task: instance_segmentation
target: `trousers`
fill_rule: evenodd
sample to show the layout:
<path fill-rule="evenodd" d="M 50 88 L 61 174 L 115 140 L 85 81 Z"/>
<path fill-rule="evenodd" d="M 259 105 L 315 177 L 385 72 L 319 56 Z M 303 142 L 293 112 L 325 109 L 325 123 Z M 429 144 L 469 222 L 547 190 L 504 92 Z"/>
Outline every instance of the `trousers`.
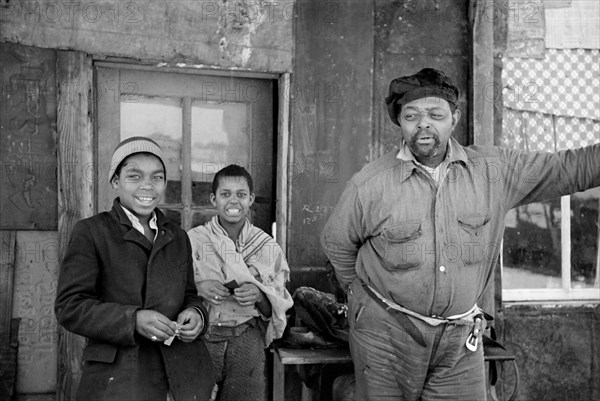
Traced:
<path fill-rule="evenodd" d="M 432 326 L 417 318 L 409 316 L 423 336 L 426 346 L 420 346 L 398 321 L 371 298 L 362 287 L 360 280 L 355 280 L 351 285 L 348 292 L 348 316 L 350 328 L 349 344 L 355 368 L 356 386 L 356 399 L 367 401 L 428 401 L 432 400 L 481 401 L 486 399 L 486 385 L 483 347 L 481 342 L 475 351 L 468 350 L 465 344 L 473 326 L 462 321 L 450 322 Z"/>
<path fill-rule="evenodd" d="M 216 399 L 218 401 L 238 401 L 245 400 L 262 401 L 266 399 L 266 376 L 265 372 L 266 364 L 263 335 L 257 327 L 247 325 L 246 330 L 239 334 L 220 341 L 207 341 L 206 345 L 213 363 L 216 375 L 216 381 L 219 388 Z"/>

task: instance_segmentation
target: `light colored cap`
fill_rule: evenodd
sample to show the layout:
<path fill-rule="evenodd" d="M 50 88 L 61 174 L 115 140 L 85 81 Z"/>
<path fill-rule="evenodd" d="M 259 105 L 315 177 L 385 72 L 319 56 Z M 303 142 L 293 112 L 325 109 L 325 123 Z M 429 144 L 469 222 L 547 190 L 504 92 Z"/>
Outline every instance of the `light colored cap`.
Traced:
<path fill-rule="evenodd" d="M 129 156 L 136 153 L 150 153 L 158 157 L 163 165 L 166 175 L 166 169 L 162 150 L 158 144 L 150 138 L 137 136 L 124 139 L 115 149 L 112 156 L 108 178 L 111 182 L 115 172 L 123 160 L 124 160 Z"/>

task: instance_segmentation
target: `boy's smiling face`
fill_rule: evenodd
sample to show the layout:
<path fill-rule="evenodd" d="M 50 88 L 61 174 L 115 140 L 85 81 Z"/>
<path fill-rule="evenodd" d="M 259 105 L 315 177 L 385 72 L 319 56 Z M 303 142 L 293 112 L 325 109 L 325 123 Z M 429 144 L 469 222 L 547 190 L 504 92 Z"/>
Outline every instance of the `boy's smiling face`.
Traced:
<path fill-rule="evenodd" d="M 216 192 L 210 195 L 211 203 L 217 208 L 220 222 L 222 226 L 236 226 L 244 223 L 245 218 L 249 212 L 250 208 L 254 201 L 254 194 L 250 192 L 248 183 L 244 177 L 238 176 L 226 176 L 221 178 Z"/>
<path fill-rule="evenodd" d="M 142 221 L 146 219 L 151 215 L 153 210 L 157 207 L 166 189 L 166 181 L 164 168 L 159 158 L 151 154 L 143 153 L 138 153 L 130 156 L 125 159 L 118 175 L 113 178 L 112 183 L 113 188 L 117 190 L 120 203 Z"/>

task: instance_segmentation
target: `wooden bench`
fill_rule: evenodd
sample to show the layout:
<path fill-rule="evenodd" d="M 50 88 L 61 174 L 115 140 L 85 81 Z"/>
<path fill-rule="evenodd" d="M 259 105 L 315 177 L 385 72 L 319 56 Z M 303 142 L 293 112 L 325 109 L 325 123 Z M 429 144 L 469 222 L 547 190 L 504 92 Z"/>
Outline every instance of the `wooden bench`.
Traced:
<path fill-rule="evenodd" d="M 352 362 L 349 350 L 345 348 L 315 349 L 307 349 L 285 348 L 275 346 L 272 348 L 273 354 L 273 401 L 285 401 L 285 366 L 295 366 L 298 368 L 305 368 L 309 365 L 348 364 Z M 313 391 L 302 381 L 301 401 L 313 401 Z"/>
<path fill-rule="evenodd" d="M 306 368 L 312 365 L 339 365 L 352 363 L 352 359 L 348 348 L 312 349 L 287 348 L 278 346 L 272 347 L 273 357 L 273 401 L 285 401 L 285 368 L 288 366 L 294 366 L 298 369 Z M 503 349 L 498 347 L 494 347 L 484 346 L 484 357 L 486 362 L 497 362 L 502 365 L 506 362 L 511 362 L 514 368 L 515 376 L 515 387 L 508 401 L 516 399 L 519 383 L 519 379 L 515 356 Z M 301 401 L 313 401 L 313 396 L 314 392 L 303 380 L 302 384 Z M 489 383 L 489 390 L 492 401 L 498 401 L 495 383 Z"/>

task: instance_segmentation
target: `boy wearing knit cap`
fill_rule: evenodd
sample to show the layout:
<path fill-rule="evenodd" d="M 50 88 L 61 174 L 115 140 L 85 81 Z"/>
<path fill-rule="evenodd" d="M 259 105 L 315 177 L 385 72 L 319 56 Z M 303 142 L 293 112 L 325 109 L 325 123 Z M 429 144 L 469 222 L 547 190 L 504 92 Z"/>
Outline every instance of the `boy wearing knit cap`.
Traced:
<path fill-rule="evenodd" d="M 600 144 L 554 153 L 529 153 L 496 147 L 462 146 L 451 136 L 461 116 L 457 106 L 460 91 L 442 71 L 426 68 L 415 74 L 398 78 L 390 82 L 389 95 L 385 100 L 390 118 L 400 128 L 401 140 L 398 151 L 392 152 L 368 164 L 350 180 L 322 232 L 321 243 L 343 287 L 348 289 L 348 315 L 350 326 L 350 346 L 355 368 L 357 400 L 443 400 L 480 401 L 486 399 L 485 373 L 481 335 L 486 325 L 483 311 L 479 307 L 484 293 L 493 283 L 493 269 L 498 259 L 506 214 L 510 209 L 523 204 L 557 198 L 600 185 Z"/>
<path fill-rule="evenodd" d="M 118 195 L 111 210 L 80 221 L 74 227 L 66 254 L 61 264 L 55 307 L 56 318 L 66 329 L 89 338 L 83 353 L 83 371 L 77 394 L 77 400 L 151 400 L 164 401 L 170 398 L 177 400 L 209 400 L 214 385 L 211 361 L 203 342 L 199 337 L 206 329 L 208 316 L 195 288 L 190 244 L 185 232 L 168 220 L 157 207 L 166 189 L 166 170 L 162 150 L 156 142 L 146 137 L 133 137 L 120 142 L 113 154 L 108 178 Z"/>

